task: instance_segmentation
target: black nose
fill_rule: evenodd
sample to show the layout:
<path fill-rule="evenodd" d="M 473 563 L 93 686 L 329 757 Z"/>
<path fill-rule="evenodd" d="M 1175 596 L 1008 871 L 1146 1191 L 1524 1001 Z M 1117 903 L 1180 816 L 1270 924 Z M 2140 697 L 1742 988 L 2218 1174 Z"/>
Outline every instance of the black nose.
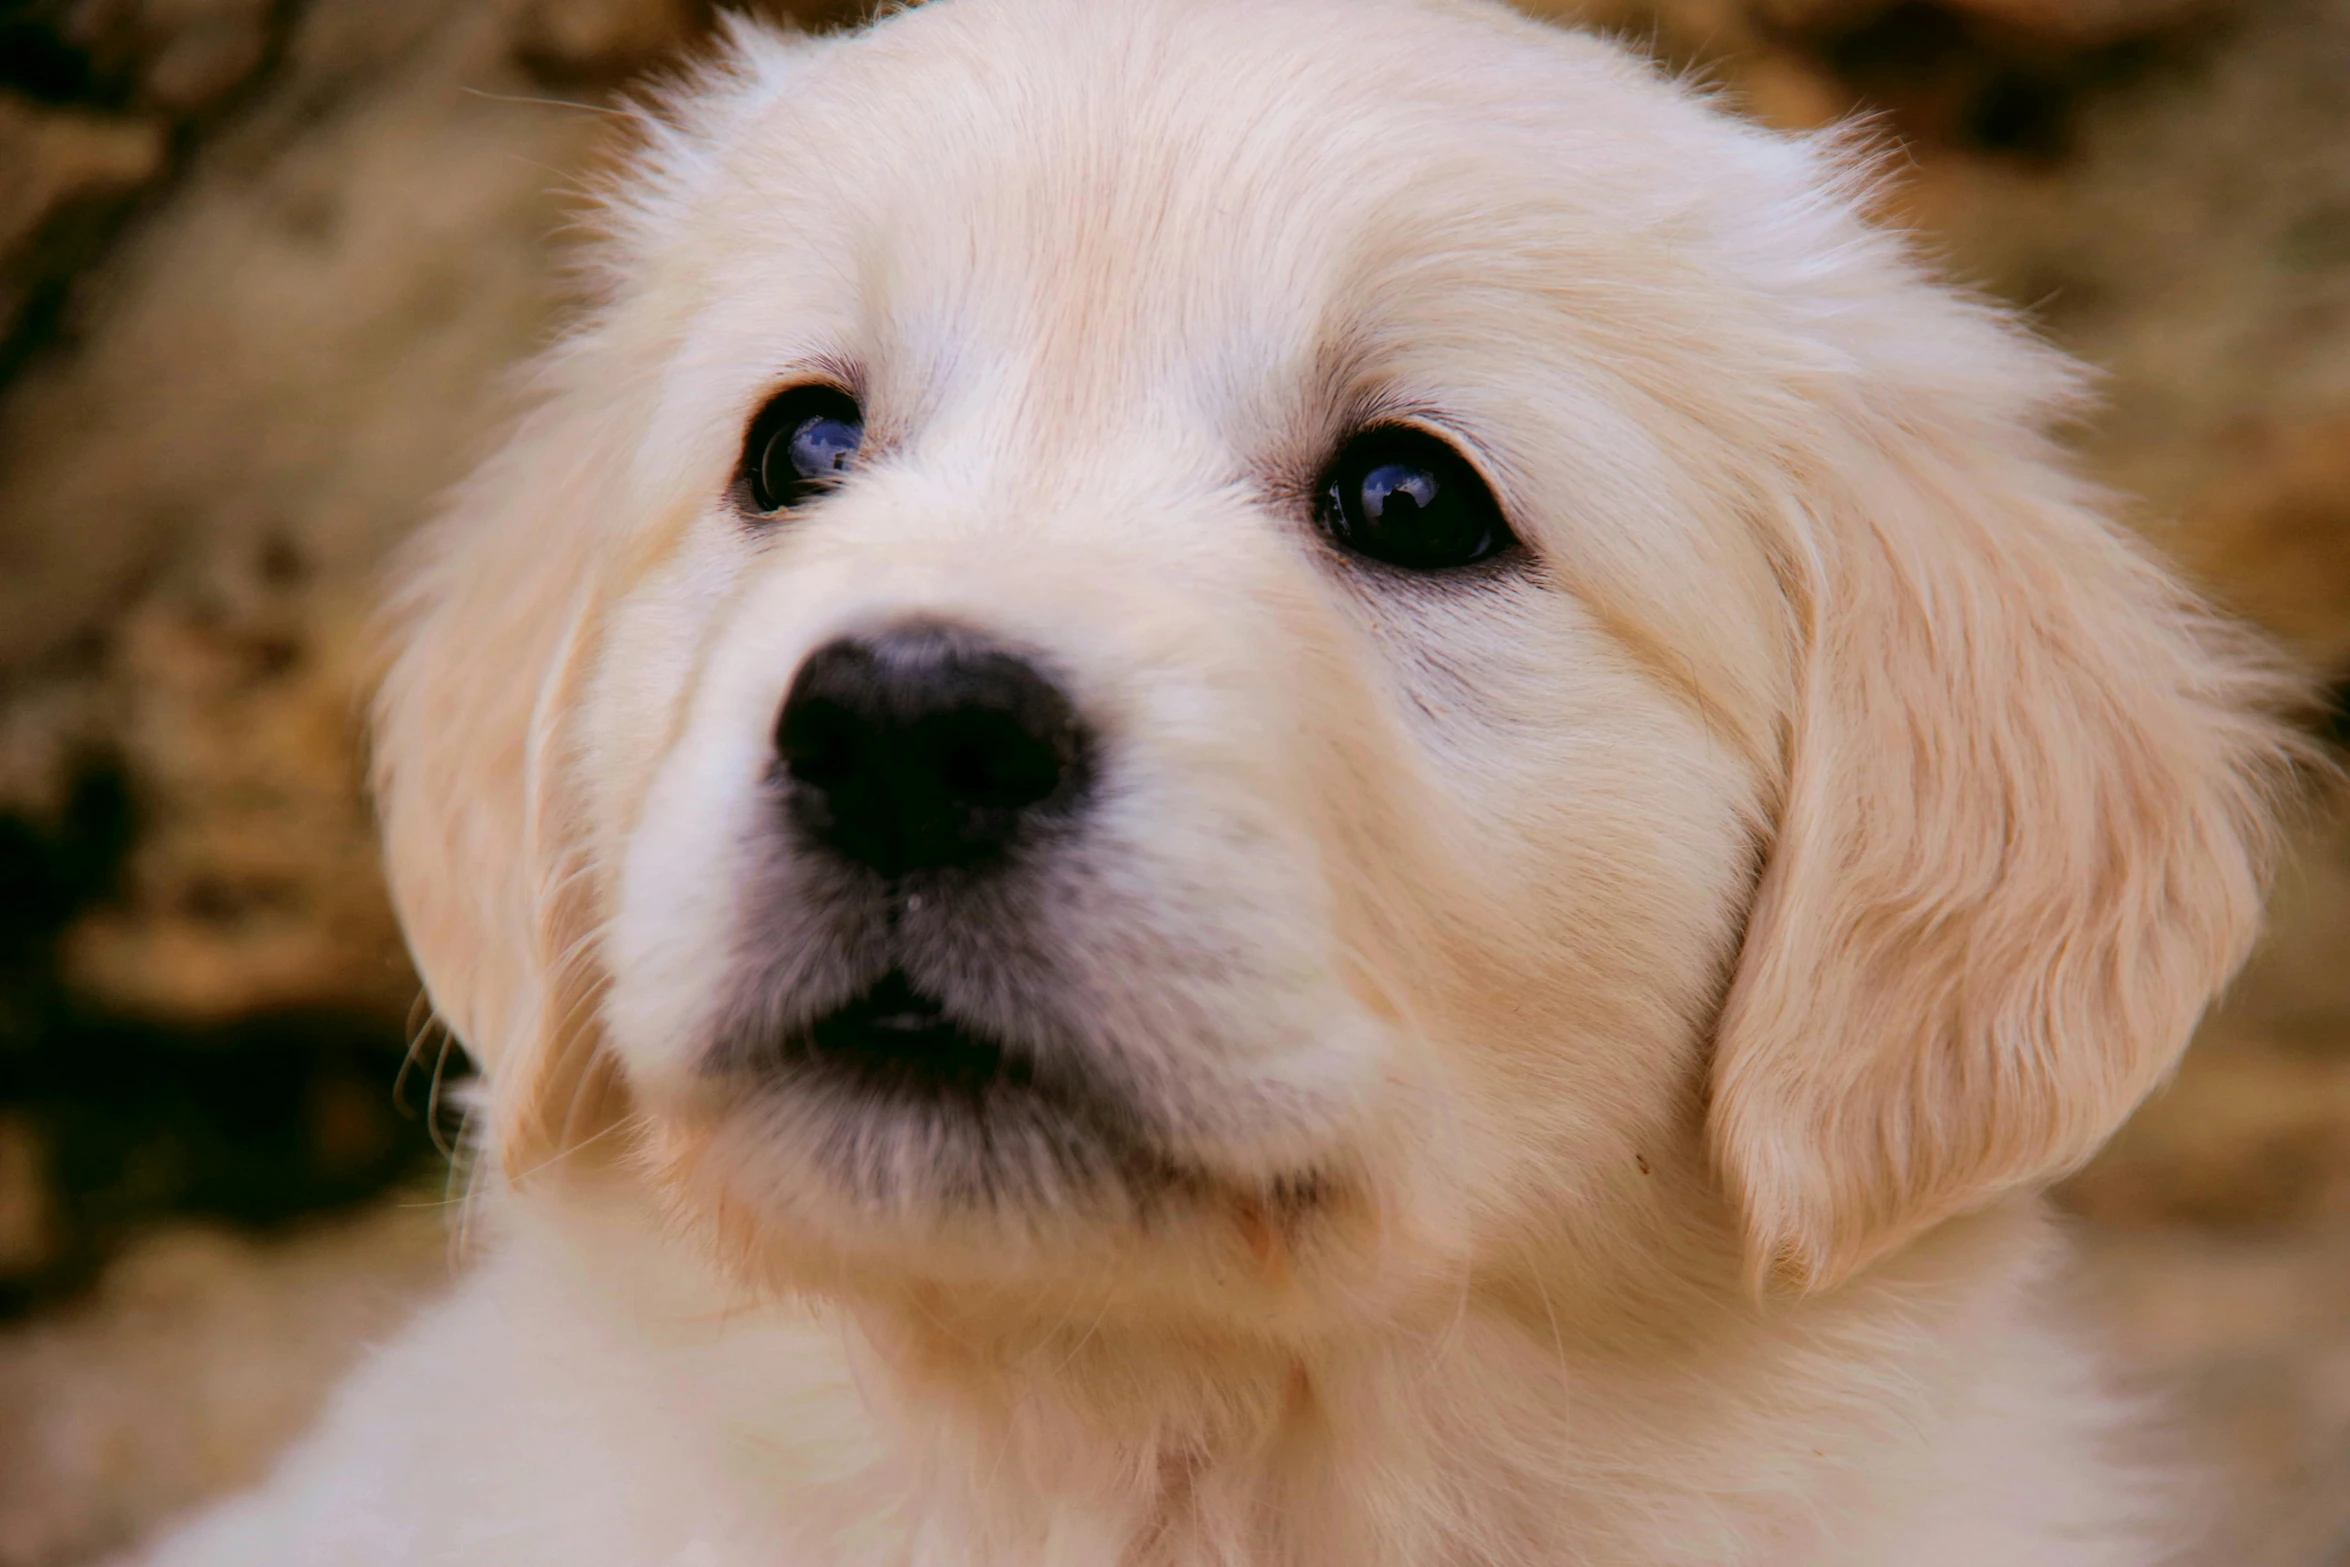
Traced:
<path fill-rule="evenodd" d="M 916 620 L 828 642 L 809 656 L 794 681 L 777 721 L 777 757 L 791 784 L 790 813 L 811 838 L 887 876 L 987 861 L 1043 820 L 1066 813 L 1082 793 L 1091 737 L 1068 697 L 1028 656 L 968 628 L 933 620 Z"/>

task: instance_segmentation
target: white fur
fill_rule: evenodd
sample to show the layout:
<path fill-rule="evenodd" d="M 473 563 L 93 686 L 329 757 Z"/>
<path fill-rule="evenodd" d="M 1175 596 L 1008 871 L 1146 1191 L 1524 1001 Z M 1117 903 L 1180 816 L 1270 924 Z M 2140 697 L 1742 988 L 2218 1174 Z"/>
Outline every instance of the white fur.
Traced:
<path fill-rule="evenodd" d="M 2108 523 L 2044 437 L 2072 372 L 1988 309 L 1929 283 L 1864 217 L 1850 149 L 1745 127 L 1615 49 L 1464 0 L 939 0 L 840 41 L 736 30 L 721 61 L 652 117 L 601 256 L 608 298 L 544 369 L 544 401 L 423 546 L 403 598 L 377 741 L 394 889 L 434 1001 L 489 1074 L 488 1254 L 452 1297 L 362 1371 L 274 1481 L 164 1543 L 151 1562 L 650 1567 L 1370 1564 L 2143 1567 L 2171 1533 L 2148 1482 L 2112 1450 L 2121 1416 L 2045 1296 L 2057 1252 L 2034 1193 L 2090 1153 L 2167 1069 L 2251 938 L 2290 741 L 2270 717 L 2286 684 Z M 1083 1057 L 1188 1175 L 1161 1191 L 1034 1157 L 990 1205 L 944 1202 L 929 1141 L 869 1136 L 863 1186 L 839 1176 L 837 1114 L 710 1074 L 710 1041 L 750 970 L 785 998 L 832 986 L 804 856 L 777 847 L 765 785 L 775 711 L 804 656 L 831 636 L 908 613 L 942 614 L 1040 650 L 1105 733 L 1106 780 L 1082 837 L 987 918 L 904 909 L 910 935 L 992 975 L 991 1025 Z M 1303 494 L 1337 442 L 1367 418 L 1444 430 L 1490 479 L 1529 555 L 1474 581 L 1373 572 L 1318 537 Z M 856 475 L 796 517 L 749 526 L 725 498 L 746 420 L 779 385 L 853 380 L 869 430 Z"/>

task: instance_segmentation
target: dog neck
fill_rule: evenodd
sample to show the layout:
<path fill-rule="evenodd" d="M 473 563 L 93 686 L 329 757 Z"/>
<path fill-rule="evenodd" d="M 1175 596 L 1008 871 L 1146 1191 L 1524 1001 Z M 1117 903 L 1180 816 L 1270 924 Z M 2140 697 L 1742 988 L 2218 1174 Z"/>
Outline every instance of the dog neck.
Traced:
<path fill-rule="evenodd" d="M 1870 1487 L 1907 1468 L 1930 1475 L 1982 1301 L 1972 1291 L 1935 1299 L 1919 1277 L 1886 1286 L 1904 1295 L 1909 1325 L 1889 1331 L 1882 1301 L 1817 1304 L 1774 1312 L 1683 1292 L 1594 1317 L 1590 1295 L 1526 1274 L 1475 1279 L 1441 1313 L 1296 1343 L 1075 1319 L 1027 1331 L 976 1334 L 920 1311 L 858 1310 L 854 1323 L 877 1372 L 863 1380 L 905 1466 L 917 1510 L 957 1564 L 1060 1562 L 1142 1567 L 1325 1567 L 1329 1564 L 1548 1563 L 1569 1560 L 1831 1561 L 1817 1522 L 1833 1497 L 1848 1528 L 1867 1513 Z"/>
<path fill-rule="evenodd" d="M 1081 1321 L 982 1343 L 897 1312 L 860 1312 L 857 1327 L 882 1372 L 866 1384 L 878 1391 L 921 1507 L 974 1563 L 1057 1561 L 1150 1566 L 1532 1560 L 1534 1512 L 1510 1502 L 1551 1488 L 1531 1473 L 1509 1473 L 1511 1458 L 1556 1451 L 1566 1402 L 1563 1368 L 1482 1310 L 1469 1310 L 1444 1335 L 1286 1346 L 1208 1334 L 1140 1331 Z"/>
<path fill-rule="evenodd" d="M 2030 1211 L 1969 1221 L 1832 1299 L 1760 1306 L 1740 1296 L 1729 1256 L 1720 1273 L 1597 1285 L 1559 1270 L 1470 1273 L 1448 1297 L 1327 1333 L 1270 1335 L 1056 1310 L 983 1314 L 937 1298 L 746 1302 L 646 1213 L 613 1235 L 618 1202 L 533 1228 L 562 1255 L 530 1259 L 531 1287 L 610 1296 L 625 1332 L 665 1358 L 733 1450 L 798 1450 L 801 1434 L 775 1424 L 818 1383 L 859 1410 L 836 1446 L 870 1456 L 870 1473 L 852 1484 L 911 1531 L 905 1553 L 870 1560 L 975 1567 L 1299 1567 L 1712 1560 L 1825 1567 L 1870 1530 L 1881 1500 L 1945 1487 L 1959 1408 L 1979 1393 L 1983 1365 L 2014 1364 L 2019 1288 L 2042 1251 Z M 804 1480 L 783 1471 L 755 1483 L 803 1513 L 817 1505 Z M 1824 1517 L 1839 1521 L 1836 1549 L 1816 1533 Z"/>

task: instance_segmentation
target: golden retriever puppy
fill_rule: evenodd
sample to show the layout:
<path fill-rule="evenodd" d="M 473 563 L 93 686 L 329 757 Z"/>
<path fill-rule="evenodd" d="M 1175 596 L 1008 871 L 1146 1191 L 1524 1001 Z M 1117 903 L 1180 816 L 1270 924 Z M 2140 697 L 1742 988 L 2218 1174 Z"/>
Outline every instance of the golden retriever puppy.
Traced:
<path fill-rule="evenodd" d="M 543 400 L 426 541 L 408 580 L 376 737 L 393 883 L 434 1004 L 487 1070 L 487 1254 L 451 1297 L 363 1370 L 273 1482 L 167 1542 L 154 1562 L 622 1567 L 1669 1567 L 2119 1567 L 2156 1561 L 2172 1532 L 2112 1443 L 2120 1412 L 2042 1294 L 2053 1251 L 2036 1190 L 2086 1157 L 2163 1075 L 2251 939 L 2292 744 L 2272 717 L 2286 684 L 2112 523 L 2042 433 L 2076 378 L 1994 311 L 1933 284 L 1861 211 L 1866 184 L 1843 145 L 1748 127 L 1620 51 L 1471 0 L 939 0 L 838 40 L 735 30 L 723 58 L 657 116 L 611 211 L 600 308 L 542 367 Z"/>

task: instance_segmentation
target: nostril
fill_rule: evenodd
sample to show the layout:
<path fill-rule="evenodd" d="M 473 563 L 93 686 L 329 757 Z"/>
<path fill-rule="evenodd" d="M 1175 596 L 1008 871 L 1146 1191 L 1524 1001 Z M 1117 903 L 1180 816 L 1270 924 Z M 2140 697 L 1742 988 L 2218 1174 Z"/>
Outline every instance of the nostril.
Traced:
<path fill-rule="evenodd" d="M 1032 733 L 1008 715 L 971 714 L 950 725 L 938 748 L 937 775 L 948 793 L 974 807 L 1019 810 L 1049 799 L 1061 786 L 1065 761 L 1051 737 Z"/>
<path fill-rule="evenodd" d="M 813 652 L 797 674 L 777 721 L 774 744 L 791 816 L 808 839 L 892 877 L 914 870 L 972 863 L 1000 853 L 1043 814 L 1059 817 L 1082 795 L 1091 735 L 1061 687 L 1031 657 L 962 626 L 912 620 L 873 633 L 836 639 Z"/>
<path fill-rule="evenodd" d="M 858 769 L 858 720 L 838 702 L 820 699 L 787 704 L 777 734 L 778 754 L 791 776 L 802 783 L 827 790 L 850 782 Z"/>

